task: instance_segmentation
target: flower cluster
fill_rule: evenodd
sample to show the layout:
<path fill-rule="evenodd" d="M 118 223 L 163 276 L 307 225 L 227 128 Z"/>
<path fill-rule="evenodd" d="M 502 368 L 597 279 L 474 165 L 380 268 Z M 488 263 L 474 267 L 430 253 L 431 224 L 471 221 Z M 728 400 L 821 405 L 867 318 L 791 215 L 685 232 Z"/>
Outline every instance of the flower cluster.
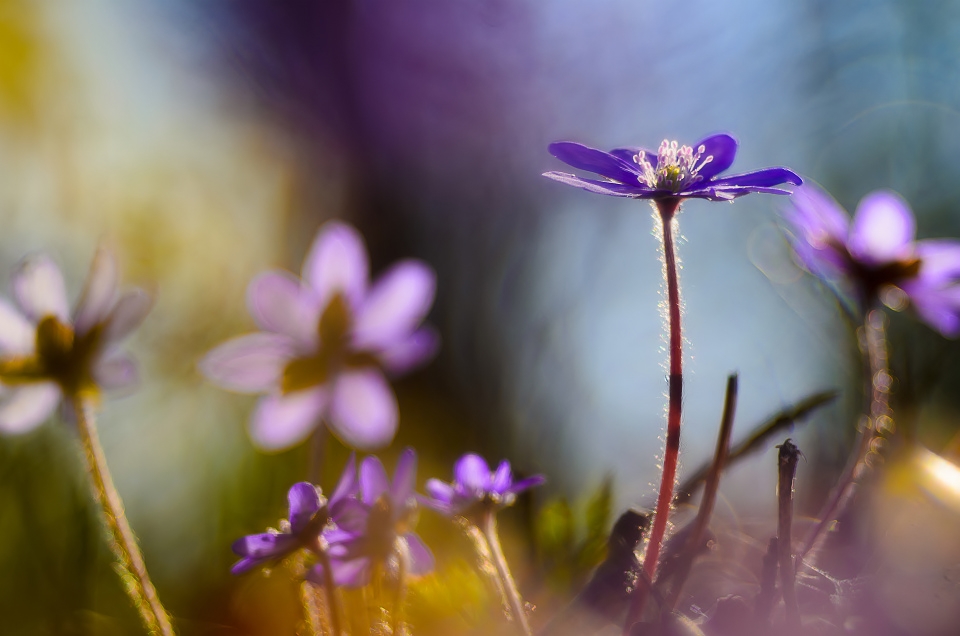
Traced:
<path fill-rule="evenodd" d="M 873 192 L 862 199 L 851 222 L 846 212 L 826 193 L 812 186 L 805 186 L 794 193 L 786 218 L 792 229 L 791 243 L 798 260 L 808 271 L 828 281 L 841 280 L 849 286 L 865 310 L 878 299 L 894 309 L 901 309 L 909 303 L 928 324 L 948 337 L 960 335 L 960 240 L 915 240 L 915 221 L 909 206 L 895 193 L 884 191 Z"/>
<path fill-rule="evenodd" d="M 118 344 L 138 327 L 152 307 L 152 296 L 140 288 L 118 292 L 119 273 L 115 258 L 107 248 L 101 248 L 96 255 L 83 291 L 75 309 L 71 312 L 61 271 L 47 255 L 37 254 L 21 262 L 13 277 L 13 294 L 18 308 L 0 297 L 0 382 L 4 391 L 0 403 L 0 430 L 11 434 L 29 431 L 47 419 L 66 396 L 68 400 L 83 395 L 96 395 L 100 389 L 111 390 L 129 388 L 137 382 L 136 364 L 131 357 L 119 350 Z"/>
<path fill-rule="evenodd" d="M 535 475 L 518 481 L 514 481 L 510 463 L 505 460 L 500 463 L 496 471 L 491 471 L 487 461 L 477 454 L 467 454 L 457 461 L 454 467 L 454 482 L 448 483 L 435 479 L 428 480 L 425 486 L 430 498 L 425 500 L 426 504 L 439 512 L 450 515 L 467 515 L 476 508 L 486 506 L 497 508 L 506 507 L 513 504 L 518 494 L 530 488 L 543 484 L 546 479 L 541 475 Z"/>
<path fill-rule="evenodd" d="M 351 226 L 332 221 L 321 229 L 304 264 L 301 279 L 282 271 L 266 272 L 250 283 L 247 302 L 253 318 L 263 331 L 236 338 L 214 349 L 201 361 L 201 369 L 208 378 L 228 390 L 264 394 L 252 417 L 250 432 L 255 443 L 264 450 L 281 450 L 303 441 L 322 420 L 341 441 L 354 448 L 369 449 L 384 446 L 393 439 L 399 421 L 395 396 L 383 374 L 400 375 L 430 358 L 437 348 L 438 336 L 430 326 L 419 326 L 432 304 L 435 291 L 435 273 L 422 262 L 410 259 L 397 263 L 371 286 L 368 282 L 368 259 L 362 238 Z"/>

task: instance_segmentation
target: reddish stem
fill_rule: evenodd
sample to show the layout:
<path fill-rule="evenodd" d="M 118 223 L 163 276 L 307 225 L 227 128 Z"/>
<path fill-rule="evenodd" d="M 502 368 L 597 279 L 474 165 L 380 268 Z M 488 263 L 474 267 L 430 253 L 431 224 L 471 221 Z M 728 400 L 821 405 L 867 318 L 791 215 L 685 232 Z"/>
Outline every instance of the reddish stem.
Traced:
<path fill-rule="evenodd" d="M 672 222 L 680 204 L 680 199 L 656 200 L 656 207 L 661 219 L 663 248 L 664 270 L 667 286 L 669 338 L 669 397 L 666 442 L 662 465 L 662 474 L 653 523 L 644 560 L 644 572 L 650 580 L 654 580 L 672 501 L 679 454 L 682 398 L 682 346 L 681 309 Z M 631 627 L 641 616 L 649 590 L 647 586 L 638 585 L 634 592 L 633 598 L 624 626 L 623 635 L 629 634 Z"/>

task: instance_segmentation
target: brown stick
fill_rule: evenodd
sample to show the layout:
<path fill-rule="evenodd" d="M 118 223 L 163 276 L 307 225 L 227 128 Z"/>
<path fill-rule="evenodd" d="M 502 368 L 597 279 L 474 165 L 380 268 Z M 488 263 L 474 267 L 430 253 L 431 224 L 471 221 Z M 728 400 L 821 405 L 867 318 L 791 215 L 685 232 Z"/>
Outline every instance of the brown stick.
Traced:
<path fill-rule="evenodd" d="M 800 627 L 800 617 L 795 586 L 796 569 L 792 556 L 792 540 L 791 536 L 793 512 L 793 494 L 796 469 L 801 454 L 797 446 L 788 439 L 779 447 L 778 466 L 778 558 L 782 592 L 785 605 L 787 622 L 793 627 Z"/>

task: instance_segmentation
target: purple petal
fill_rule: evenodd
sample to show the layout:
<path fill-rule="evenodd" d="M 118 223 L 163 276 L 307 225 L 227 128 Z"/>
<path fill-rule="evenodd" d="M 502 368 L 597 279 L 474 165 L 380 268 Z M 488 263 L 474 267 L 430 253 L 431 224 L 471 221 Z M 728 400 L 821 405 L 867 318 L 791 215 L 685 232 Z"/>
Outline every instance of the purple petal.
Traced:
<path fill-rule="evenodd" d="M 62 275 L 56 264 L 47 255 L 39 254 L 22 260 L 13 276 L 13 288 L 15 297 L 19 305 L 30 319 L 38 321 L 47 316 L 56 316 L 62 323 L 69 324 L 69 308 Z"/>
<path fill-rule="evenodd" d="M 74 325 L 77 334 L 85 334 L 95 325 L 103 321 L 116 301 L 119 275 L 116 260 L 113 251 L 102 245 L 96 253 L 87 278 L 84 289 L 80 297 L 75 315 Z"/>
<path fill-rule="evenodd" d="M 419 537 L 416 533 L 411 532 L 402 537 L 405 542 L 408 550 L 409 564 L 409 573 L 415 576 L 422 576 L 434 570 L 435 562 L 432 553 Z"/>
<path fill-rule="evenodd" d="M 288 492 L 289 514 L 288 518 L 293 534 L 299 534 L 321 507 L 320 496 L 315 486 L 308 482 L 300 482 L 293 485 Z"/>
<path fill-rule="evenodd" d="M 845 245 L 849 230 L 849 218 L 843 208 L 825 192 L 814 186 L 808 185 L 796 189 L 790 200 L 790 206 L 785 215 L 787 219 L 802 235 L 804 239 L 818 246 L 827 241 Z"/>
<path fill-rule="evenodd" d="M 614 156 L 629 164 L 634 170 L 639 171 L 638 165 L 635 160 L 636 156 L 643 152 L 646 159 L 655 170 L 658 163 L 658 152 L 641 147 L 620 147 L 609 151 L 609 154 Z"/>
<path fill-rule="evenodd" d="M 914 281 L 910 284 L 906 284 L 902 287 L 907 294 L 917 314 L 932 327 L 946 337 L 953 338 L 960 335 L 960 286 L 955 286 L 939 289 L 925 285 L 918 281 Z"/>
<path fill-rule="evenodd" d="M 0 404 L 0 432 L 9 433 L 24 433 L 38 426 L 50 417 L 61 400 L 62 394 L 58 385 L 52 382 L 42 382 L 17 386 L 11 389 Z"/>
<path fill-rule="evenodd" d="M 389 443 L 395 435 L 398 422 L 398 410 L 396 400 L 392 390 L 379 370 L 371 368 L 343 372 L 337 379 L 327 421 L 331 430 L 345 445 L 363 450 L 381 447 Z"/>
<path fill-rule="evenodd" d="M 331 560 L 334 581 L 337 586 L 352 588 L 361 587 L 367 584 L 370 579 L 370 571 L 371 563 L 369 558 L 358 558 L 347 561 Z"/>
<path fill-rule="evenodd" d="M 262 533 L 244 537 L 233 543 L 232 549 L 236 554 L 246 557 L 237 562 L 231 569 L 232 574 L 240 574 L 268 561 L 279 559 L 296 549 L 299 545 L 297 539 L 288 534 Z"/>
<path fill-rule="evenodd" d="M 36 339 L 35 327 L 14 308 L 6 299 L 0 298 L 0 353 L 11 355 L 29 355 L 34 352 Z"/>
<path fill-rule="evenodd" d="M 491 492 L 502 494 L 509 489 L 513 481 L 511 465 L 508 461 L 503 460 L 499 465 L 491 480 L 490 487 Z"/>
<path fill-rule="evenodd" d="M 259 401 L 250 423 L 250 434 L 256 446 L 265 451 L 279 451 L 295 445 L 307 438 L 318 423 L 329 401 L 329 393 L 324 386 L 318 388 L 281 395 L 268 395 Z"/>
<path fill-rule="evenodd" d="M 125 338 L 137 328 L 138 328 L 151 310 L 154 302 L 154 295 L 146 290 L 139 288 L 133 288 L 121 294 L 115 305 L 106 320 L 108 324 L 106 335 L 108 341 L 117 342 Z"/>
<path fill-rule="evenodd" d="M 918 276 L 923 280 L 925 284 L 937 286 L 953 283 L 960 280 L 960 241 L 945 239 L 938 240 L 923 240 L 916 243 L 916 255 L 921 261 L 921 267 Z"/>
<path fill-rule="evenodd" d="M 912 253 L 912 243 L 915 233 L 915 223 L 913 215 L 905 201 L 893 192 L 878 191 L 867 195 L 860 202 L 854 217 L 848 241 L 850 252 L 857 258 L 867 262 L 883 263 L 910 257 Z"/>
<path fill-rule="evenodd" d="M 330 514 L 340 531 L 353 535 L 365 532 L 369 515 L 369 509 L 362 503 L 356 499 L 351 498 L 347 498 L 336 501 L 330 505 Z"/>
<path fill-rule="evenodd" d="M 210 380 L 220 386 L 229 390 L 245 393 L 265 392 L 279 386 L 285 366 L 295 355 L 295 347 L 293 342 L 288 336 L 272 333 L 258 332 L 229 340 L 209 352 L 199 363 L 200 370 Z"/>
<path fill-rule="evenodd" d="M 119 390 L 131 388 L 137 385 L 139 381 L 139 377 L 136 363 L 129 355 L 122 353 L 117 353 L 108 357 L 100 359 L 96 364 L 94 370 L 94 377 L 98 385 L 105 390 Z"/>
<path fill-rule="evenodd" d="M 373 456 L 369 456 L 362 461 L 360 469 L 360 487 L 363 502 L 368 505 L 372 505 L 382 495 L 389 492 L 390 488 L 390 484 L 385 470 L 382 464 L 378 458 Z"/>
<path fill-rule="evenodd" d="M 420 261 L 407 260 L 396 264 L 376 282 L 359 309 L 354 328 L 354 346 L 365 349 L 376 349 L 388 347 L 414 330 L 426 316 L 433 302 L 436 285 L 436 276 L 433 270 Z"/>
<path fill-rule="evenodd" d="M 395 341 L 388 347 L 379 351 L 377 356 L 386 371 L 392 376 L 399 376 L 421 365 L 434 357 L 439 347 L 441 337 L 433 327 L 426 325 L 403 338 Z"/>
<path fill-rule="evenodd" d="M 701 145 L 705 147 L 700 160 L 700 164 L 712 155 L 712 159 L 701 167 L 698 173 L 704 180 L 708 180 L 729 168 L 735 159 L 738 143 L 733 137 L 728 134 L 723 133 L 710 136 L 700 141 L 692 147 L 695 154 Z"/>
<path fill-rule="evenodd" d="M 654 191 L 640 184 L 632 185 L 581 178 L 571 174 L 552 171 L 543 173 L 543 176 L 555 181 L 569 185 L 595 193 L 618 197 L 641 198 L 652 196 Z"/>
<path fill-rule="evenodd" d="M 522 492 L 530 488 L 542 485 L 546 480 L 543 475 L 535 475 L 516 482 L 508 489 L 508 492 L 515 494 Z"/>
<path fill-rule="evenodd" d="M 453 501 L 455 494 L 454 487 L 450 484 L 434 478 L 426 480 L 425 489 L 432 499 L 426 499 L 426 503 L 432 507 L 439 505 L 446 511 L 448 511 Z"/>
<path fill-rule="evenodd" d="M 355 496 L 359 490 L 359 484 L 356 466 L 356 453 L 351 453 L 335 489 L 329 499 L 331 506 L 338 502 L 347 498 Z"/>
<path fill-rule="evenodd" d="M 406 506 L 411 498 L 413 498 L 416 482 L 417 458 L 415 450 L 411 448 L 406 448 L 401 454 L 396 466 L 393 480 L 391 488 L 391 497 L 395 504 L 399 506 Z"/>
<path fill-rule="evenodd" d="M 710 181 L 708 185 L 713 188 L 733 187 L 740 188 L 765 188 L 779 185 L 785 183 L 789 183 L 798 186 L 802 184 L 802 179 L 792 171 L 781 167 L 773 167 L 742 174 L 734 175 Z"/>
<path fill-rule="evenodd" d="M 608 153 L 573 142 L 557 142 L 549 145 L 548 150 L 552 155 L 572 167 L 588 171 L 622 183 L 631 184 L 638 183 L 638 169 L 632 161 L 627 161 Z"/>
<path fill-rule="evenodd" d="M 464 455 L 461 459 L 456 462 L 454 469 L 455 483 L 468 489 L 473 491 L 486 492 L 490 486 L 491 476 L 490 469 L 486 461 L 480 456 L 472 453 Z"/>
<path fill-rule="evenodd" d="M 248 308 L 256 323 L 264 330 L 288 335 L 301 343 L 315 343 L 317 338 L 317 326 L 321 309 L 312 290 L 303 286 L 298 278 L 286 272 L 274 271 L 261 274 L 250 283 L 247 293 Z"/>
<path fill-rule="evenodd" d="M 356 307 L 364 296 L 367 285 L 369 265 L 365 246 L 362 238 L 354 228 L 342 222 L 333 221 L 324 225 L 319 232 L 304 263 L 302 274 L 303 279 L 308 282 L 316 293 L 319 307 L 325 307 L 333 295 L 339 291 L 345 294 L 352 307 Z"/>

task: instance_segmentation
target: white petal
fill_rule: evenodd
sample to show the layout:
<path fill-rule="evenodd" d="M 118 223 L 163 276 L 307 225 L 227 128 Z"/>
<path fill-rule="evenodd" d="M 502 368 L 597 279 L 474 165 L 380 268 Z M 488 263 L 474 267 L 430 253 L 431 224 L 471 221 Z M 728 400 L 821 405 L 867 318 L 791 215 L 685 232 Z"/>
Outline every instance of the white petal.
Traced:
<path fill-rule="evenodd" d="M 12 304 L 5 299 L 0 298 L 0 353 L 11 355 L 28 355 L 33 353 L 35 349 L 36 339 L 35 327 L 14 308 Z"/>
<path fill-rule="evenodd" d="M 337 378 L 328 418 L 330 429 L 345 445 L 362 450 L 369 450 L 385 446 L 391 442 L 397 430 L 398 412 L 396 400 L 392 390 L 378 369 L 362 369 L 343 373 Z"/>
<path fill-rule="evenodd" d="M 69 324 L 69 310 L 63 278 L 60 270 L 50 258 L 43 254 L 37 254 L 22 260 L 13 277 L 14 294 L 19 305 L 31 320 L 38 321 L 47 316 L 57 316 L 64 324 Z"/>
<path fill-rule="evenodd" d="M 320 308 L 325 307 L 333 295 L 338 292 L 345 294 L 352 308 L 358 306 L 365 293 L 369 274 L 367 253 L 361 236 L 354 228 L 344 223 L 334 221 L 324 225 L 319 232 L 303 265 L 302 278 L 312 286 L 318 297 Z"/>
<path fill-rule="evenodd" d="M 327 405 L 329 393 L 323 386 L 315 389 L 300 391 L 284 395 L 269 395 L 260 400 L 251 420 L 250 433 L 255 444 L 264 451 L 278 451 L 294 446 L 307 438 L 319 422 Z"/>
<path fill-rule="evenodd" d="M 43 382 L 18 386 L 12 389 L 0 405 L 0 431 L 7 433 L 23 433 L 31 430 L 42 423 L 51 416 L 61 399 L 61 390 L 57 384 L 50 382 Z"/>
<path fill-rule="evenodd" d="M 75 329 L 78 334 L 85 334 L 97 323 L 103 322 L 116 301 L 118 284 L 118 269 L 115 257 L 112 251 L 102 245 L 96 253 L 87 278 L 84 289 L 79 300 L 74 321 Z"/>

